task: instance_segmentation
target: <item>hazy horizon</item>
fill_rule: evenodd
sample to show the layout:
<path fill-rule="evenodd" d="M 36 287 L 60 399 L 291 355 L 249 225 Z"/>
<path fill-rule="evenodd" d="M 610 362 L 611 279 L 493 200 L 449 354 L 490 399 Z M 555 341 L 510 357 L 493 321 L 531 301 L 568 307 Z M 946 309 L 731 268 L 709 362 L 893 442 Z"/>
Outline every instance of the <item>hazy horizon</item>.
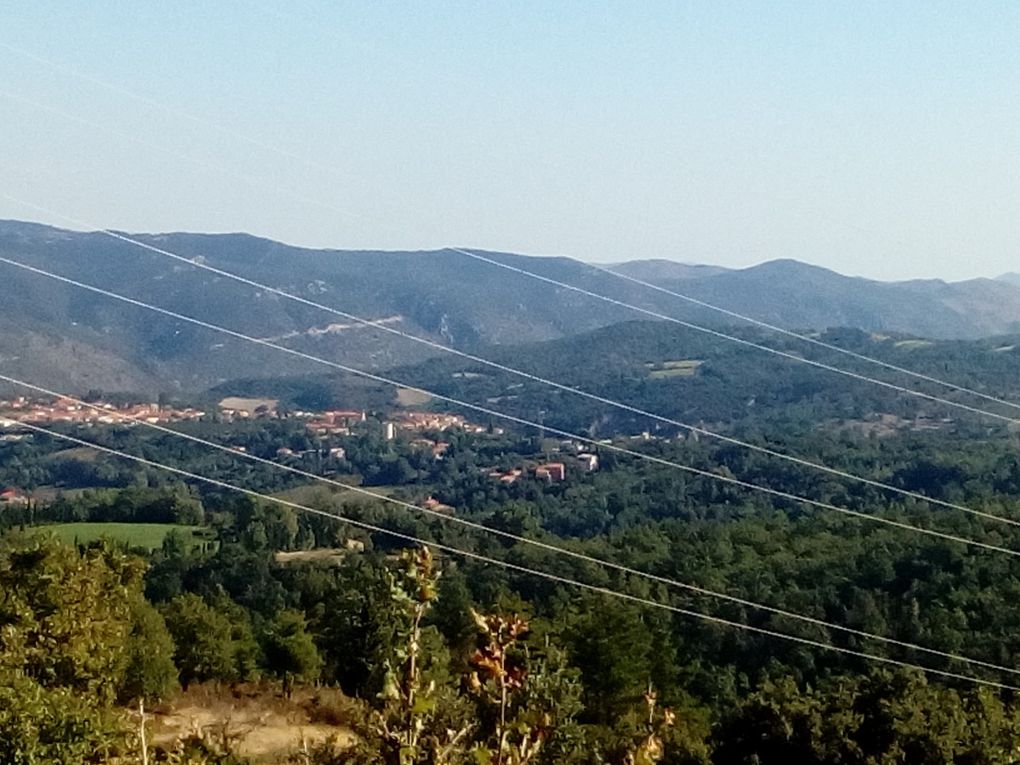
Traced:
<path fill-rule="evenodd" d="M 717 263 L 688 261 L 656 257 L 636 258 L 630 261 L 600 261 L 579 259 L 567 254 L 518 252 L 505 249 L 476 247 L 471 245 L 461 244 L 428 248 L 380 248 L 376 247 L 350 248 L 334 246 L 311 246 L 244 231 L 140 230 L 130 230 L 112 226 L 105 229 L 129 235 L 146 236 L 194 235 L 209 236 L 248 236 L 271 240 L 285 246 L 314 250 L 335 251 L 363 250 L 385 252 L 417 252 L 430 253 L 452 248 L 461 248 L 479 252 L 502 253 L 538 258 L 570 258 L 595 265 L 609 266 L 638 261 L 666 261 L 686 266 L 722 268 L 733 270 L 751 269 L 768 263 L 791 259 L 775 258 L 753 262 L 744 265 L 728 266 Z M 909 277 L 905 279 L 884 279 L 846 272 L 839 269 L 798 260 L 797 262 L 828 269 L 842 275 L 889 282 L 934 279 L 952 283 L 976 278 L 997 279 L 1020 275 L 1020 271 L 1007 271 L 991 276 L 966 277 L 960 280 L 937 277 Z M 0 218 L 0 224 L 10 222 L 22 224 L 50 226 L 81 233 L 96 233 L 98 229 L 79 228 L 40 220 L 9 218 Z"/>
<path fill-rule="evenodd" d="M 303 246 L 348 249 L 432 249 L 456 243 L 490 250 L 563 255 L 594 263 L 656 258 L 737 268 L 786 257 L 873 279 L 994 277 L 1015 270 L 1020 194 L 1020 95 L 1011 84 L 1020 79 L 1020 7 L 1004 4 L 866 4 L 850 7 L 749 3 L 549 6 L 530 2 L 507 8 L 451 3 L 419 8 L 393 3 L 363 5 L 187 2 L 160 9 L 120 1 L 67 14 L 51 0 L 8 11 L 0 42 L 5 131 L 0 131 L 5 179 L 0 217 L 129 230 L 242 231 Z M 54 210 L 45 215 L 10 198 Z"/>

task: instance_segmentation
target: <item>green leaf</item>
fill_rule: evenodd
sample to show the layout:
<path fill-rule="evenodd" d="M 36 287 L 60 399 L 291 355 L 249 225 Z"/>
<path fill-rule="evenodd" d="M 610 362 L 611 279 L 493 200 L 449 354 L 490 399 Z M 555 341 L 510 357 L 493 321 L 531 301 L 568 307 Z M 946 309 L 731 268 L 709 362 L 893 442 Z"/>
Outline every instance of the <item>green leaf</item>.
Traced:
<path fill-rule="evenodd" d="M 416 699 L 416 700 L 412 708 L 412 714 L 417 715 L 425 715 L 433 713 L 436 708 L 436 698 L 420 697 Z"/>

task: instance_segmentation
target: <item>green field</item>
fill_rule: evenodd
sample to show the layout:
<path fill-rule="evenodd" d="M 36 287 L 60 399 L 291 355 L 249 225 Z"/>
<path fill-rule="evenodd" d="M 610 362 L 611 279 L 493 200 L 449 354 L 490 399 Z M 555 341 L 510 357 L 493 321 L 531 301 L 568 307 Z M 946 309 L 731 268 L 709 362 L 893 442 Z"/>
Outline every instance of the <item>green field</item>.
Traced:
<path fill-rule="evenodd" d="M 153 550 L 161 548 L 165 536 L 174 529 L 193 539 L 195 545 L 210 541 L 207 530 L 201 527 L 170 524 L 140 523 L 94 523 L 82 522 L 78 523 L 52 524 L 36 527 L 38 531 L 53 534 L 59 541 L 69 544 L 83 544 L 102 539 L 125 543 L 131 547 L 137 547 Z"/>

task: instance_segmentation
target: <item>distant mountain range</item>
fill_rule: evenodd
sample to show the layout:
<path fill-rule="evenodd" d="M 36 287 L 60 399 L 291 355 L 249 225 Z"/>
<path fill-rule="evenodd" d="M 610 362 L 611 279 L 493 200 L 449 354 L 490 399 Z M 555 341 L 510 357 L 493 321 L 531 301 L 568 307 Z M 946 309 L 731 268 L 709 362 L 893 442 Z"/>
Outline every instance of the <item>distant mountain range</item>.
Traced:
<path fill-rule="evenodd" d="M 1001 275 L 996 280 L 1015 285 L 1020 286 L 1020 273 L 1011 272 Z"/>
<path fill-rule="evenodd" d="M 642 317 L 634 311 L 482 263 L 450 250 L 414 252 L 308 250 L 242 234 L 211 235 L 176 233 L 135 236 L 142 241 L 392 327 L 465 349 L 558 339 Z M 1 263 L 3 299 L 0 309 L 0 368 L 14 375 L 73 390 L 144 391 L 202 390 L 231 379 L 305 374 L 321 367 L 38 276 Z M 646 259 L 612 266 L 619 272 L 781 326 L 808 330 L 841 327 L 946 339 L 965 339 L 1020 331 L 1020 275 L 951 283 L 935 280 L 886 283 L 845 276 L 788 259 L 739 270 Z M 100 233 L 78 233 L 30 223 L 0 220 L 0 254 L 242 332 L 345 363 L 378 369 L 414 363 L 436 353 L 409 341 L 205 272 Z M 651 310 L 699 323 L 734 324 L 735 320 L 566 258 L 535 258 L 503 253 L 486 253 L 495 260 Z"/>

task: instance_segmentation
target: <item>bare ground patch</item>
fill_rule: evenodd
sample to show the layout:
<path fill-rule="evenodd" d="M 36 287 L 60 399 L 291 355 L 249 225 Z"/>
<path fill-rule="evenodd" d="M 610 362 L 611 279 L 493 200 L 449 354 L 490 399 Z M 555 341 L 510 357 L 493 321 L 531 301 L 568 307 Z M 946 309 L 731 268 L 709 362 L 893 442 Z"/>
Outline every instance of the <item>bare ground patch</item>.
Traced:
<path fill-rule="evenodd" d="M 405 407 L 410 407 L 421 406 L 431 401 L 431 397 L 428 395 L 419 391 L 405 388 L 398 388 L 396 392 L 396 397 L 398 405 Z"/>
<path fill-rule="evenodd" d="M 179 740 L 194 736 L 203 738 L 221 750 L 228 750 L 261 763 L 276 763 L 306 746 L 310 748 L 333 739 L 340 748 L 353 744 L 354 735 L 344 720 L 345 715 L 354 713 L 357 704 L 334 689 L 298 689 L 289 700 L 275 687 L 264 685 L 231 688 L 212 685 L 194 685 L 170 702 L 160 705 L 149 713 L 148 733 L 153 745 L 169 749 Z"/>

